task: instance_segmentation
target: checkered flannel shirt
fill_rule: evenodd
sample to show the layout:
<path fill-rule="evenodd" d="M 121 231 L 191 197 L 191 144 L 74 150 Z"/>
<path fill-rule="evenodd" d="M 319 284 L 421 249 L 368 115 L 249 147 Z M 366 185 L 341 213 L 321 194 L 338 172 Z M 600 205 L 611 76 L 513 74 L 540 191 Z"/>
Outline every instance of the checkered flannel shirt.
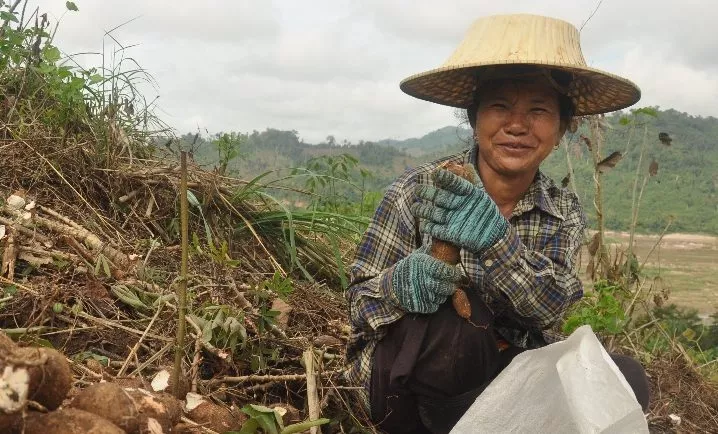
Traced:
<path fill-rule="evenodd" d="M 585 218 L 576 195 L 566 189 L 558 188 L 553 181 L 539 172 L 523 198 L 518 202 L 509 219 L 511 227 L 504 237 L 480 255 L 462 249 L 460 258 L 471 283 L 469 290 L 476 290 L 494 314 L 496 331 L 511 344 L 524 348 L 536 348 L 564 338 L 557 330 L 567 308 L 583 296 L 583 288 L 574 266 L 585 228 Z M 375 346 L 384 335 L 386 326 L 400 319 L 406 312 L 392 304 L 385 298 L 390 286 L 387 270 L 422 244 L 430 245 L 430 236 L 418 232 L 416 219 L 410 212 L 410 205 L 419 199 L 414 196 L 415 185 L 431 183 L 430 174 L 445 161 L 464 163 L 475 161 L 476 152 L 474 148 L 407 171 L 389 187 L 359 245 L 351 269 L 351 282 L 347 292 L 352 333 L 347 350 L 347 379 L 367 391 Z M 368 407 L 368 398 L 365 394 L 365 403 Z"/>

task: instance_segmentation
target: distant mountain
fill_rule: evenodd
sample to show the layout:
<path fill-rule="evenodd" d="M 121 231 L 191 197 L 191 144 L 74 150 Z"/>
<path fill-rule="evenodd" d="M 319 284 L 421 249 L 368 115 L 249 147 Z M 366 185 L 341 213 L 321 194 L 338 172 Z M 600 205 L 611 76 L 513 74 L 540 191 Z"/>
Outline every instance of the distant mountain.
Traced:
<path fill-rule="evenodd" d="M 669 219 L 673 220 L 671 231 L 698 232 L 718 234 L 718 119 L 711 117 L 698 117 L 672 110 L 657 111 L 657 117 L 641 115 L 634 126 L 626 125 L 625 114 L 617 113 L 606 117 L 606 137 L 602 153 L 604 157 L 615 151 L 622 152 L 623 158 L 615 167 L 603 175 L 604 185 L 605 222 L 609 229 L 624 230 L 629 227 L 635 175 L 639 174 L 637 190 L 645 183 L 640 209 L 638 229 L 647 232 L 661 232 Z M 418 138 L 337 144 L 332 137 L 320 144 L 303 143 L 296 132 L 272 129 L 240 135 L 239 158 L 229 162 L 228 170 L 243 178 L 248 178 L 270 170 L 306 166 L 310 158 L 350 154 L 373 176 L 361 180 L 367 190 L 382 191 L 406 169 L 468 147 L 470 130 L 461 127 L 447 126 Z M 565 142 L 544 161 L 542 170 L 558 182 L 567 175 L 567 153 L 574 168 L 573 183 L 588 215 L 589 221 L 593 223 L 593 166 L 588 149 L 579 136 L 588 133 L 583 126 L 575 135 L 568 134 Z M 195 161 L 211 166 L 218 161 L 216 148 L 205 138 L 200 138 L 196 143 Z M 658 167 L 657 176 L 649 176 L 648 167 L 654 160 Z M 672 140 L 669 146 L 659 141 L 659 133 L 666 133 Z M 347 192 L 347 198 L 352 201 L 356 193 Z M 184 140 L 192 143 L 193 135 L 186 135 Z M 640 156 L 645 133 L 646 144 Z M 636 170 L 640 158 L 642 166 Z"/>
<path fill-rule="evenodd" d="M 453 126 L 447 126 L 429 133 L 419 138 L 412 138 L 404 140 L 385 139 L 375 142 L 378 145 L 390 146 L 399 149 L 403 150 L 412 155 L 421 156 L 419 155 L 434 154 L 446 150 L 452 150 L 456 148 L 458 144 L 468 144 L 471 136 L 471 130 L 466 128 Z"/>

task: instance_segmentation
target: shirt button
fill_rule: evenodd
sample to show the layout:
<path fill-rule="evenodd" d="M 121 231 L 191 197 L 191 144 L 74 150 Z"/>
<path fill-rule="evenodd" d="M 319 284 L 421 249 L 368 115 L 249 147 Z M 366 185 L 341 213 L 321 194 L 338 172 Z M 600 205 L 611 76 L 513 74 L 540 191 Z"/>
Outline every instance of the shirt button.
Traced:
<path fill-rule="evenodd" d="M 491 267 L 493 265 L 494 261 L 490 259 L 486 259 L 488 260 L 484 261 L 484 265 L 487 267 Z"/>

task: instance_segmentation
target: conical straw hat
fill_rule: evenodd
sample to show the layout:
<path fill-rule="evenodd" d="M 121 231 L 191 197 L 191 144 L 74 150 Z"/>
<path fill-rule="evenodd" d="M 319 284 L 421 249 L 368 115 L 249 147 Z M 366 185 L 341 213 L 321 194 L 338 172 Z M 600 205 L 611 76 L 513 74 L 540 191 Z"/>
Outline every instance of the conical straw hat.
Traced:
<path fill-rule="evenodd" d="M 569 72 L 573 76 L 566 93 L 574 102 L 576 116 L 604 113 L 621 109 L 632 105 L 640 99 L 641 92 L 637 85 L 622 77 L 587 66 L 581 50 L 579 32 L 571 23 L 552 18 L 526 14 L 487 16 L 475 21 L 459 46 L 441 67 L 409 77 L 401 82 L 400 88 L 409 95 L 440 104 L 467 109 L 473 102 L 478 78 L 490 69 L 492 77 L 500 76 L 503 65 L 530 65 Z"/>

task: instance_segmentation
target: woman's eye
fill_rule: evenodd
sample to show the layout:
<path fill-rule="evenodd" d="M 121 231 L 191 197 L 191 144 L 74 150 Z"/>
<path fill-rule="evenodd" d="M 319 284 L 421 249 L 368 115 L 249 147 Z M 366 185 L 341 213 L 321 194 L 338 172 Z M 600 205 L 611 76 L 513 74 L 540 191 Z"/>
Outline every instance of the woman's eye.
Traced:
<path fill-rule="evenodd" d="M 548 111 L 546 108 L 542 107 L 534 107 L 533 109 L 532 107 L 532 112 L 537 113 L 547 113 Z"/>

